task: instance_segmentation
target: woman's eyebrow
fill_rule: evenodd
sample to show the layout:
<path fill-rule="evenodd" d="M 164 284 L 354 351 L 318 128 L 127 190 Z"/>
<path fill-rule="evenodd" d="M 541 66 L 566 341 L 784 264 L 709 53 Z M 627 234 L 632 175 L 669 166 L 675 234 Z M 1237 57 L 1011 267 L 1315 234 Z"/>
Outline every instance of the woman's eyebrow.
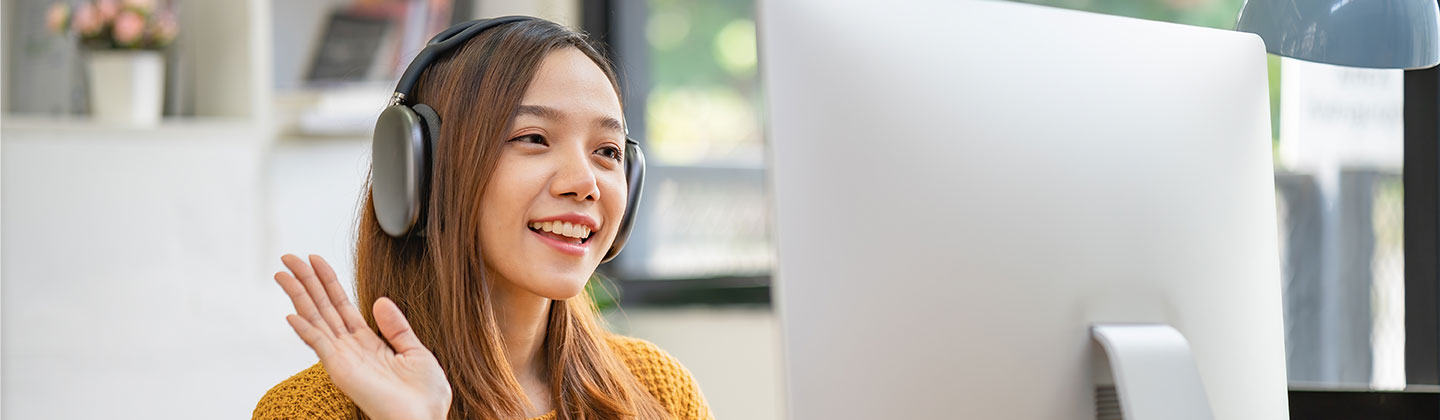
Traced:
<path fill-rule="evenodd" d="M 555 121 L 565 119 L 565 113 L 555 108 L 539 105 L 520 105 L 517 110 L 516 117 L 527 115 L 538 117 L 543 119 Z M 595 119 L 596 125 L 602 129 L 617 132 L 625 132 L 624 126 L 620 121 L 615 118 L 607 116 L 602 116 Z"/>
<path fill-rule="evenodd" d="M 516 116 L 530 115 L 549 120 L 558 120 L 563 119 L 564 115 L 562 112 L 554 108 L 537 105 L 520 105 L 517 110 Z"/>
<path fill-rule="evenodd" d="M 614 118 L 606 116 L 603 116 L 596 119 L 596 122 L 599 127 L 606 130 L 622 133 L 626 131 L 621 122 Z"/>

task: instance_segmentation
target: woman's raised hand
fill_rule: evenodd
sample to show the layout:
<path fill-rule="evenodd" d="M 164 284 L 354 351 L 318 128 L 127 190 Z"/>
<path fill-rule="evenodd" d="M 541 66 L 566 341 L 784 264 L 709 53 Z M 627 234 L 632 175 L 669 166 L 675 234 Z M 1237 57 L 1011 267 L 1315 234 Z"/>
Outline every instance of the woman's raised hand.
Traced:
<path fill-rule="evenodd" d="M 437 359 L 424 347 L 395 303 L 384 296 L 376 300 L 372 312 L 384 340 L 375 335 L 342 289 L 332 268 L 320 256 L 310 255 L 310 264 L 288 253 L 281 260 L 292 273 L 278 272 L 274 278 L 290 297 L 297 313 L 285 318 L 303 341 L 315 351 L 334 383 L 367 415 L 376 419 L 442 419 L 447 416 L 452 398 L 451 388 Z"/>

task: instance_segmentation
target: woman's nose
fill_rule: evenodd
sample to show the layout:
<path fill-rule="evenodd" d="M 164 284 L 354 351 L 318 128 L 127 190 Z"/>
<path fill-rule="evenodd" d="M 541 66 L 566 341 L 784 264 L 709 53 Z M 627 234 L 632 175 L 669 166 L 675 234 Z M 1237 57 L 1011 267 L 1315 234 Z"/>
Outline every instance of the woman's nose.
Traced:
<path fill-rule="evenodd" d="M 585 153 L 581 151 L 564 153 L 564 157 L 559 160 L 555 178 L 551 184 L 552 194 L 558 197 L 572 197 L 578 201 L 594 201 L 598 199 L 600 194 L 596 174 Z"/>

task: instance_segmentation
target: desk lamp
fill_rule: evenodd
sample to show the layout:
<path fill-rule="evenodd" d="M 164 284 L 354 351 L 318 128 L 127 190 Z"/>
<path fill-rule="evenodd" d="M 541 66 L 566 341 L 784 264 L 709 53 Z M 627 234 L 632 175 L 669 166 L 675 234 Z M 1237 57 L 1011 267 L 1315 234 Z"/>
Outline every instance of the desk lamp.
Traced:
<path fill-rule="evenodd" d="M 1246 0 L 1234 29 L 1260 35 L 1269 53 L 1308 61 L 1352 67 L 1394 69 L 1424 69 L 1440 63 L 1440 32 L 1436 32 L 1440 13 L 1434 0 Z"/>

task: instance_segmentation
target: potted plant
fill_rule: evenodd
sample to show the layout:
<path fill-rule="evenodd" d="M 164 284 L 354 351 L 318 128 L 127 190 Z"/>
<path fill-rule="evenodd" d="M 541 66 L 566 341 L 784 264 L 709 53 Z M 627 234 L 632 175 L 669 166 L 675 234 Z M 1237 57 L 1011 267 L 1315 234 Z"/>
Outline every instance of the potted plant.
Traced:
<path fill-rule="evenodd" d="M 169 9 L 158 8 L 154 0 L 92 0 L 81 2 L 63 2 L 52 4 L 47 17 L 47 27 L 56 34 L 73 34 L 79 41 L 87 64 L 91 113 L 98 120 L 115 123 L 142 125 L 158 124 L 163 106 L 164 74 L 163 49 L 173 41 L 178 33 L 178 23 Z"/>

